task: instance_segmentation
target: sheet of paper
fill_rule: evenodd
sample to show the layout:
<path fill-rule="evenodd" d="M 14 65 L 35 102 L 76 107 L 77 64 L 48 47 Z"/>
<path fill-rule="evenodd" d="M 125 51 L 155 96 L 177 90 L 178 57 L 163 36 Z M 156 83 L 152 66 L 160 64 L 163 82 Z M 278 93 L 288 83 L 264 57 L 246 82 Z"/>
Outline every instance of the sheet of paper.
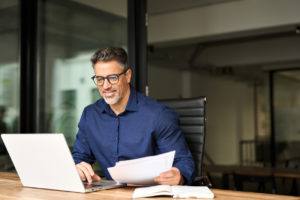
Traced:
<path fill-rule="evenodd" d="M 150 185 L 155 184 L 153 179 L 161 173 L 170 170 L 172 166 L 175 154 L 175 150 L 167 153 L 161 154 L 154 156 L 150 156 L 132 160 L 122 161 L 116 163 L 115 167 L 107 168 L 112 178 L 117 182 L 132 184 Z"/>
<path fill-rule="evenodd" d="M 116 163 L 116 167 L 123 166 L 130 164 L 130 165 L 133 164 L 137 163 L 148 162 L 156 160 L 167 160 L 168 164 L 170 162 L 174 163 L 173 162 L 175 154 L 175 151 L 170 151 L 172 152 L 169 152 L 157 155 L 144 157 L 141 158 L 128 160 L 120 161 Z"/>

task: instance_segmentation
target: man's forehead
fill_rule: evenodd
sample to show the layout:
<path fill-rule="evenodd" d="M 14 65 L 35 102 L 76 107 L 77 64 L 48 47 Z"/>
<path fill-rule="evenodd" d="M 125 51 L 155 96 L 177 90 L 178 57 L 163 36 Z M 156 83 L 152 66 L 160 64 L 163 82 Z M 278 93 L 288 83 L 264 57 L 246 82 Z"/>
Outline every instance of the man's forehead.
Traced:
<path fill-rule="evenodd" d="M 107 61 L 98 61 L 94 66 L 94 67 L 97 66 L 104 66 L 108 67 L 113 66 L 117 66 L 121 68 L 122 70 L 122 66 L 123 67 L 121 63 L 120 63 L 116 60 L 111 60 Z"/>
<path fill-rule="evenodd" d="M 106 61 L 106 62 L 101 61 L 97 62 L 94 66 L 94 70 L 96 75 L 102 75 L 117 74 L 122 72 L 123 68 L 121 64 L 114 60 L 110 61 Z"/>

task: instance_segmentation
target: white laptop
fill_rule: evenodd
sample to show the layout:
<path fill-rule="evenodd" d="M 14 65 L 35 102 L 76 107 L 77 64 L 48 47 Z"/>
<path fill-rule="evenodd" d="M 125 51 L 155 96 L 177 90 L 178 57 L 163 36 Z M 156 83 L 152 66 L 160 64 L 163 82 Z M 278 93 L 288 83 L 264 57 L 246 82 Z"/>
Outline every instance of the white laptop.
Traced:
<path fill-rule="evenodd" d="M 122 184 L 114 182 L 95 182 L 91 184 L 85 183 L 82 182 L 75 166 L 74 161 L 63 134 L 1 134 L 2 139 L 12 160 L 23 186 L 30 187 L 77 192 L 89 192 L 125 186 L 127 184 Z"/>

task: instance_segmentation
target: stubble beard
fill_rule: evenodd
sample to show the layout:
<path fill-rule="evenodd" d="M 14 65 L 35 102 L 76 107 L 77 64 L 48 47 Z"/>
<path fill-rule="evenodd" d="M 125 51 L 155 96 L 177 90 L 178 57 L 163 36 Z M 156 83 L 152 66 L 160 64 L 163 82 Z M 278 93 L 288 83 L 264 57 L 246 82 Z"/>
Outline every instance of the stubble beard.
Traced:
<path fill-rule="evenodd" d="M 121 98 L 121 96 L 119 94 L 119 90 L 117 89 L 111 89 L 107 91 L 113 90 L 112 91 L 116 92 L 114 93 L 116 94 L 111 97 L 105 97 L 105 95 L 103 95 L 105 90 L 102 90 L 102 96 L 107 104 L 112 105 L 113 105 L 119 102 Z"/>

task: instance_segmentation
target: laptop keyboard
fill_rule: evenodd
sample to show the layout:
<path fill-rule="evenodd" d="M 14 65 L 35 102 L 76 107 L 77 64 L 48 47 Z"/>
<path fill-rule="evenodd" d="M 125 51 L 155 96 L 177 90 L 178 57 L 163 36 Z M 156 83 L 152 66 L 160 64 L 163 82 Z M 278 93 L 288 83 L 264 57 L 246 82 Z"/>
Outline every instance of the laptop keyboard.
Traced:
<path fill-rule="evenodd" d="M 93 183 L 84 182 L 85 187 L 88 188 L 92 187 L 103 186 L 104 184 L 100 182 L 91 182 Z"/>

